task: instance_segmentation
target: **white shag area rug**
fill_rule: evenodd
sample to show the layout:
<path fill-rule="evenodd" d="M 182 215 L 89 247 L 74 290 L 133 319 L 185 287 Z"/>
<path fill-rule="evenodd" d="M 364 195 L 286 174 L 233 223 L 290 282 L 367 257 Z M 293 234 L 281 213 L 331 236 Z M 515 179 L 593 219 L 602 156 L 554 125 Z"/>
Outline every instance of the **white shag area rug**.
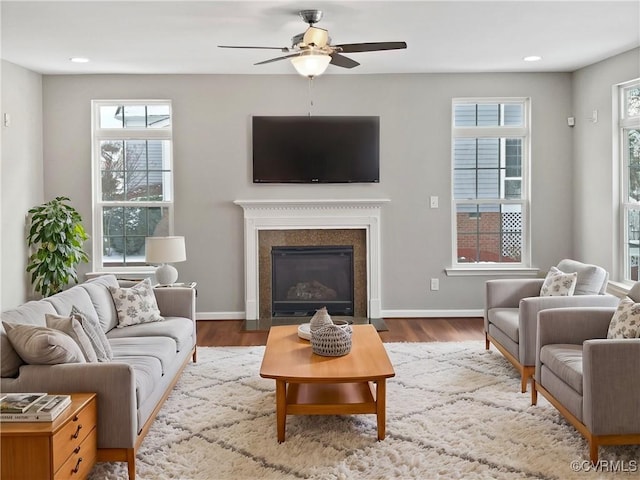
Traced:
<path fill-rule="evenodd" d="M 190 480 L 263 479 L 587 479 L 619 477 L 640 478 L 640 473 L 629 471 L 640 458 L 640 446 L 600 447 L 600 458 L 618 466 L 617 474 L 606 468 L 588 471 L 588 446 L 580 434 L 540 395 L 537 406 L 530 406 L 530 393 L 521 394 L 518 373 L 498 352 L 484 350 L 484 342 L 444 342 L 440 343 L 386 343 L 386 348 L 396 373 L 387 383 L 387 420 L 385 441 L 376 441 L 376 415 L 334 416 L 287 416 L 286 441 L 279 445 L 276 439 L 275 381 L 261 378 L 259 373 L 264 347 L 199 347 L 197 364 L 189 364 L 152 426 L 137 455 L 137 477 L 141 480 L 174 479 Z M 98 463 L 91 471 L 90 480 L 127 478 L 126 463 Z"/>

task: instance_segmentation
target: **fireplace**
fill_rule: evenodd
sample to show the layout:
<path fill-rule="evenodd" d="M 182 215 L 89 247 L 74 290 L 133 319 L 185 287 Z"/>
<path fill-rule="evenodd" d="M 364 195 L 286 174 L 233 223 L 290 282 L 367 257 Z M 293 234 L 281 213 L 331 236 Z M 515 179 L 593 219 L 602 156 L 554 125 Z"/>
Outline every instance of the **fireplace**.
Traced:
<path fill-rule="evenodd" d="M 354 245 L 354 317 L 381 318 L 381 275 L 380 236 L 381 208 L 389 199 L 315 199 L 311 200 L 235 200 L 234 204 L 241 206 L 244 210 L 245 254 L 245 319 L 251 321 L 271 317 L 271 246 L 313 245 Z M 344 241 L 347 232 L 360 236 L 362 241 Z M 265 236 L 269 237 L 269 241 L 263 241 Z"/>
<path fill-rule="evenodd" d="M 354 315 L 354 275 L 353 246 L 283 246 L 281 247 L 272 247 L 271 253 L 272 261 L 272 316 L 304 316 L 313 315 L 316 310 L 326 306 L 330 315 Z"/>

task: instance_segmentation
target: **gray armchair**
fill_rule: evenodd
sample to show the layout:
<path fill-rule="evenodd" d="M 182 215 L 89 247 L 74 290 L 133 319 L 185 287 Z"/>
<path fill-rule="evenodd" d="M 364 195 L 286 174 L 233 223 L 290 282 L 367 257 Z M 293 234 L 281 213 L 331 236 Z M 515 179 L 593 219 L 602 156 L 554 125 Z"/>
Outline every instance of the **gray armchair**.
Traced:
<path fill-rule="evenodd" d="M 556 267 L 566 273 L 577 272 L 577 281 L 574 296 L 539 296 L 544 279 L 540 278 L 528 279 L 510 279 L 490 280 L 486 282 L 486 297 L 484 321 L 485 325 L 485 348 L 489 351 L 491 343 L 515 366 L 521 376 L 521 392 L 526 392 L 528 380 L 532 377 L 535 369 L 536 351 L 537 313 L 544 309 L 578 307 L 617 307 L 618 297 L 606 294 L 608 274 L 603 268 L 571 260 L 564 259 Z"/>
<path fill-rule="evenodd" d="M 589 444 L 590 461 L 597 464 L 600 445 L 640 444 L 640 343 L 640 339 L 606 339 L 609 325 L 616 308 L 562 308 L 541 311 L 538 316 L 538 325 L 535 374 L 532 384 L 532 405 L 536 405 L 538 391 L 585 437 Z M 635 295 L 634 301 L 638 303 L 640 295 Z"/>

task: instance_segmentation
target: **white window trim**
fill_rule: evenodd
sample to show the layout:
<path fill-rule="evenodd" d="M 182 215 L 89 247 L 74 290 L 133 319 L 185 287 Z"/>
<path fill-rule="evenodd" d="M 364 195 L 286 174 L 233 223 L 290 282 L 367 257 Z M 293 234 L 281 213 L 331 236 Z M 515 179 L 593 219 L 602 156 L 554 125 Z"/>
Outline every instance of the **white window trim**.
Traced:
<path fill-rule="evenodd" d="M 169 158 L 169 169 L 174 174 L 173 151 L 173 112 L 171 99 L 143 99 L 115 100 L 91 100 L 91 125 L 92 139 L 91 143 L 92 153 L 91 164 L 92 186 L 92 210 L 93 214 L 92 231 L 92 264 L 94 272 L 121 274 L 151 274 L 156 268 L 148 265 L 142 266 L 103 266 L 103 253 L 102 244 L 103 238 L 102 211 L 103 207 L 116 206 L 129 206 L 133 205 L 142 207 L 149 206 L 164 208 L 168 208 L 168 226 L 169 236 L 174 234 L 174 209 L 175 193 L 173 178 L 170 187 L 171 195 L 171 201 L 140 202 L 112 201 L 102 201 L 102 184 L 100 174 L 100 142 L 104 140 L 171 140 L 171 150 Z M 171 120 L 171 126 L 167 128 L 149 129 L 145 128 L 143 138 L 140 133 L 144 129 L 124 128 L 99 128 L 100 122 L 100 106 L 129 105 L 169 105 Z"/>
<path fill-rule="evenodd" d="M 452 99 L 451 110 L 451 158 L 450 162 L 451 174 L 451 226 L 452 236 L 451 267 L 445 270 L 448 276 L 468 276 L 509 274 L 514 275 L 530 276 L 538 273 L 538 269 L 531 266 L 530 192 L 531 120 L 531 99 L 527 97 L 457 97 Z M 522 205 L 522 218 L 523 224 L 521 262 L 506 263 L 496 262 L 470 263 L 459 263 L 457 255 L 457 232 L 456 207 L 458 203 L 467 203 L 467 200 L 455 200 L 454 195 L 454 138 L 470 138 L 500 137 L 523 138 L 522 153 L 522 200 L 498 199 L 470 199 L 468 203 L 494 203 L 506 204 L 510 203 Z M 520 127 L 455 127 L 455 105 L 464 103 L 489 104 L 522 104 L 524 108 L 523 117 L 524 125 Z"/>
<path fill-rule="evenodd" d="M 625 129 L 634 128 L 640 128 L 640 117 L 627 118 L 624 91 L 629 88 L 640 87 L 640 77 L 613 86 L 613 113 L 612 117 L 614 122 L 613 131 L 613 148 L 614 170 L 618 168 L 619 187 L 619 213 L 618 218 L 619 226 L 616 230 L 617 234 L 616 243 L 618 252 L 620 274 L 618 283 L 623 286 L 631 286 L 635 282 L 629 278 L 631 266 L 629 265 L 628 244 L 629 240 L 628 235 L 629 230 L 627 222 L 629 210 L 640 210 L 640 202 L 628 202 L 628 187 L 629 160 L 625 142 Z"/>

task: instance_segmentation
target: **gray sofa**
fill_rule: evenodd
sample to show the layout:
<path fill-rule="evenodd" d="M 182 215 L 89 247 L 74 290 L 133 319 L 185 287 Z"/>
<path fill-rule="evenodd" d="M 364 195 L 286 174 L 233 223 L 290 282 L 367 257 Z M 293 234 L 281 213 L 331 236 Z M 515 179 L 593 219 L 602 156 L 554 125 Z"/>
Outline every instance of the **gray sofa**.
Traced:
<path fill-rule="evenodd" d="M 511 362 L 521 375 L 521 391 L 526 393 L 527 383 L 532 376 L 535 368 L 537 315 L 540 310 L 554 308 L 587 307 L 615 307 L 619 299 L 612 295 L 606 294 L 608 279 L 608 272 L 600 267 L 564 258 L 556 267 L 563 272 L 577 272 L 577 282 L 573 296 L 539 296 L 544 282 L 544 278 L 508 279 L 490 280 L 486 282 L 486 297 L 484 317 L 485 339 L 485 347 L 488 351 L 491 343 Z"/>
<path fill-rule="evenodd" d="M 626 339 L 607 339 L 608 328 L 616 308 L 595 308 L 584 307 L 542 310 L 538 315 L 538 327 L 535 375 L 532 384 L 532 405 L 536 405 L 538 391 L 588 440 L 591 462 L 598 463 L 599 445 L 640 444 L 640 338 Z M 640 301 L 640 284 L 636 284 L 635 295 L 633 290 L 628 296 L 636 302 Z"/>
<path fill-rule="evenodd" d="M 135 460 L 136 452 L 161 406 L 178 379 L 180 374 L 190 359 L 196 360 L 195 290 L 188 288 L 155 288 L 154 292 L 163 321 L 116 328 L 118 321 L 116 309 L 108 286 L 118 287 L 118 282 L 114 275 L 104 275 L 42 300 L 29 302 L 1 314 L 2 321 L 13 323 L 44 325 L 47 313 L 68 316 L 74 306 L 86 315 L 97 318 L 113 351 L 113 361 L 98 363 L 70 363 L 54 365 L 20 365 L 22 360 L 11 346 L 4 329 L 0 327 L 0 347 L 2 362 L 1 392 L 96 392 L 98 400 L 98 461 L 128 461 L 129 479 L 135 479 Z"/>

